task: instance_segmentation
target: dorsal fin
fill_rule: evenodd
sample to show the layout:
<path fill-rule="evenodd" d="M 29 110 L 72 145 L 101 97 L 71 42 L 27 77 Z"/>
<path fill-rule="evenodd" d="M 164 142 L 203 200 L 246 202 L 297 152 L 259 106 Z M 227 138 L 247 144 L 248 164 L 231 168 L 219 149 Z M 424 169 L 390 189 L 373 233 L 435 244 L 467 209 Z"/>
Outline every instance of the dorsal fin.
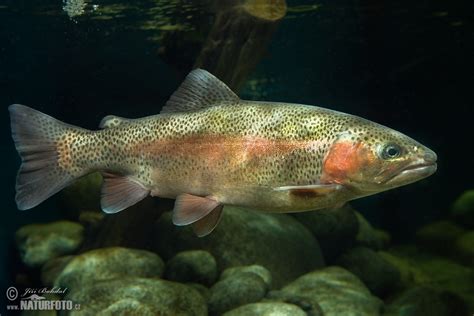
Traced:
<path fill-rule="evenodd" d="M 110 128 L 118 126 L 125 122 L 129 122 L 133 120 L 134 119 L 129 119 L 117 116 L 111 115 L 106 115 L 101 121 L 99 125 L 99 128 L 103 129 L 106 128 Z"/>
<path fill-rule="evenodd" d="M 161 113 L 182 112 L 192 111 L 210 107 L 221 101 L 229 101 L 238 102 L 240 99 L 229 87 L 213 75 L 202 69 L 195 69 L 189 73 L 184 81 L 179 88 L 175 91 L 161 111 Z"/>

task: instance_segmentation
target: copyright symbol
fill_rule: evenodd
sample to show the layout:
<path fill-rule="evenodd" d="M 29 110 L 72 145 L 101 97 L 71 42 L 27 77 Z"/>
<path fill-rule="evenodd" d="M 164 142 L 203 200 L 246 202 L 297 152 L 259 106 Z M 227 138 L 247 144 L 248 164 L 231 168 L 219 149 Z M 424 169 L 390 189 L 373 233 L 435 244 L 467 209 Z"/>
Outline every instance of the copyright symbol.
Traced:
<path fill-rule="evenodd" d="M 7 299 L 11 300 L 9 301 L 14 301 L 18 296 L 18 290 L 14 287 L 9 287 L 6 292 Z"/>

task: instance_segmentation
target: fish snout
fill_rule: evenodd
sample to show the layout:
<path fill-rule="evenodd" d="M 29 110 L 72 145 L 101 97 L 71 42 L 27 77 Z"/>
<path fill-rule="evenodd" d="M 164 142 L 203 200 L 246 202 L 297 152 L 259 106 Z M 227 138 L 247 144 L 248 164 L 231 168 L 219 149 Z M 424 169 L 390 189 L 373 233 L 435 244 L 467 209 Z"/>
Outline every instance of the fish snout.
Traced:
<path fill-rule="evenodd" d="M 424 154 L 423 158 L 425 162 L 425 163 L 430 164 L 436 164 L 437 158 L 437 154 L 433 151 L 427 148 Z"/>
<path fill-rule="evenodd" d="M 420 170 L 424 169 L 429 176 L 437 171 L 437 155 L 435 152 L 428 148 L 426 148 L 423 154 L 422 159 L 423 162 L 419 165 L 421 166 Z"/>

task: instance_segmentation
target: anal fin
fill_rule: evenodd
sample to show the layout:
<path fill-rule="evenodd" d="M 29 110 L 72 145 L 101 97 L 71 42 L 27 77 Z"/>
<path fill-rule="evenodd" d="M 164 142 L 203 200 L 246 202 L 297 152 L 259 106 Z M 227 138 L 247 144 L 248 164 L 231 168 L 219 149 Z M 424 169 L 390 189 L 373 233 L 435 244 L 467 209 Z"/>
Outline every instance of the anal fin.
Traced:
<path fill-rule="evenodd" d="M 149 195 L 150 191 L 140 184 L 129 177 L 107 173 L 103 173 L 103 181 L 101 196 L 101 207 L 104 212 L 109 213 L 116 213 L 133 205 L 140 201 Z"/>
<path fill-rule="evenodd" d="M 199 237 L 203 237 L 211 233 L 215 228 L 218 224 L 220 220 L 222 215 L 223 205 L 219 205 L 213 209 L 208 215 L 193 223 L 192 226 L 194 233 Z"/>
<path fill-rule="evenodd" d="M 173 223 L 178 226 L 183 226 L 187 225 L 192 224 L 204 218 L 214 210 L 221 205 L 218 201 L 207 197 L 202 197 L 184 193 L 179 195 L 176 199 L 173 212 Z"/>

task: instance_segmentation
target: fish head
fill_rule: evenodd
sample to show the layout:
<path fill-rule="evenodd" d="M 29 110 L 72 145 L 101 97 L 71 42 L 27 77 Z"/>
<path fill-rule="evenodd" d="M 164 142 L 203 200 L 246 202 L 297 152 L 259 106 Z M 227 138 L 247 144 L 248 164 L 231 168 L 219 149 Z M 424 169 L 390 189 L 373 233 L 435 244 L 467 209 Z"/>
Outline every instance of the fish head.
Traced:
<path fill-rule="evenodd" d="M 343 131 L 330 147 L 324 159 L 321 183 L 338 183 L 355 192 L 359 196 L 369 195 L 394 188 L 409 184 L 429 176 L 437 170 L 437 156 L 435 152 L 411 138 L 401 133 L 381 125 L 361 119 L 361 124 Z"/>

